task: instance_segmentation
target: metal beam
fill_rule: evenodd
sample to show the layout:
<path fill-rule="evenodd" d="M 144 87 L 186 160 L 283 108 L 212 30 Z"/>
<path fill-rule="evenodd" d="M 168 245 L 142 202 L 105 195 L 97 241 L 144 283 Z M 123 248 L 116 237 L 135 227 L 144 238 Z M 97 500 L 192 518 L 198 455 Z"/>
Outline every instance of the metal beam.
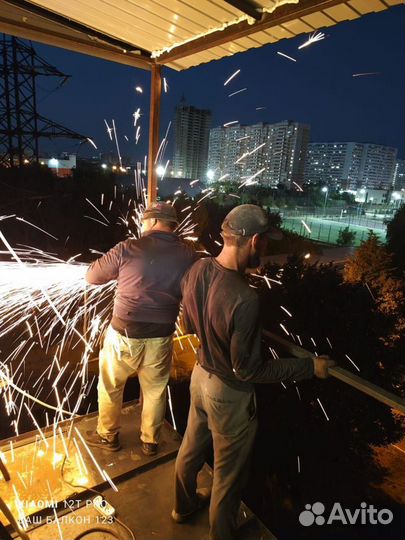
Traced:
<path fill-rule="evenodd" d="M 136 51 L 140 54 L 150 58 L 150 53 L 138 47 L 131 43 L 124 42 L 94 29 L 55 12 L 38 5 L 33 4 L 26 0 L 2 0 L 5 2 L 16 7 L 24 10 L 29 13 L 40 17 L 44 19 L 91 37 L 122 50 L 131 51 Z"/>
<path fill-rule="evenodd" d="M 260 8 L 257 8 L 254 4 L 247 0 L 223 0 L 228 4 L 249 16 L 257 20 L 261 20 L 262 14 Z"/>
<path fill-rule="evenodd" d="M 124 53 L 111 46 L 100 44 L 96 42 L 92 43 L 87 40 L 84 35 L 82 38 L 79 33 L 74 38 L 66 34 L 56 32 L 25 23 L 24 25 L 18 24 L 14 21 L 0 16 L 0 32 L 13 36 L 22 38 L 84 54 L 146 70 L 150 70 L 152 62 L 144 59 L 132 53 Z"/>
<path fill-rule="evenodd" d="M 149 144 L 148 167 L 148 204 L 156 201 L 157 191 L 157 180 L 156 165 L 155 161 L 157 156 L 159 145 L 160 108 L 161 100 L 161 89 L 162 85 L 161 70 L 161 66 L 157 64 L 152 65 L 151 80 L 150 108 L 149 131 Z"/>
<path fill-rule="evenodd" d="M 363 393 L 387 405 L 404 416 L 405 414 L 405 401 L 398 396 L 366 380 L 341 367 L 336 366 L 329 369 L 330 374 L 334 377 L 349 385 Z M 273 333 L 263 330 L 263 334 L 272 341 L 280 344 L 290 353 L 294 356 L 299 358 L 306 357 L 315 357 L 312 353 L 302 348 Z"/>
<path fill-rule="evenodd" d="M 281 6 L 273 13 L 266 14 L 258 21 L 252 25 L 245 21 L 239 23 L 228 27 L 223 30 L 219 30 L 209 34 L 173 48 L 172 50 L 159 56 L 158 59 L 159 63 L 166 64 L 180 59 L 206 50 L 250 35 L 256 32 L 262 31 L 287 22 L 343 3 L 343 0 L 302 0 L 297 4 L 286 4 Z"/>

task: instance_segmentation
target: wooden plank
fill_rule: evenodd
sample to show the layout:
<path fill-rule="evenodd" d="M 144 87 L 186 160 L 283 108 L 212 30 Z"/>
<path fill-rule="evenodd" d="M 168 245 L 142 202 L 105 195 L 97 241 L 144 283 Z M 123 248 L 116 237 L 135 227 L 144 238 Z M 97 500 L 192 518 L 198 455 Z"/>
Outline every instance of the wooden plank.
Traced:
<path fill-rule="evenodd" d="M 404 415 L 405 415 L 405 401 L 396 395 L 358 376 L 343 368 L 337 366 L 329 369 L 330 374 L 341 381 L 385 404 Z M 294 356 L 299 358 L 310 357 L 316 357 L 310 352 L 273 333 L 264 330 L 263 333 L 269 339 L 280 344 L 290 353 Z"/>
<path fill-rule="evenodd" d="M 161 70 L 161 66 L 157 64 L 152 65 L 151 80 L 150 112 L 149 131 L 149 144 L 148 167 L 148 204 L 156 201 L 157 189 L 157 177 L 155 160 L 157 155 L 159 144 L 160 107 L 161 101 L 161 89 L 162 85 Z"/>

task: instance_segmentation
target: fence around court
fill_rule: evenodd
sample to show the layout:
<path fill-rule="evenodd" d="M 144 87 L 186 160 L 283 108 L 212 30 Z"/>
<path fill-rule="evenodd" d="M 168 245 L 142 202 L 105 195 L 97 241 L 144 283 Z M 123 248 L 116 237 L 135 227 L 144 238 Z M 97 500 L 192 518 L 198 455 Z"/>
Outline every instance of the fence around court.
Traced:
<path fill-rule="evenodd" d="M 316 241 L 319 241 L 331 244 L 336 244 L 340 231 L 348 227 L 350 231 L 356 233 L 352 245 L 357 246 L 367 239 L 370 229 L 384 242 L 386 238 L 386 225 L 382 220 L 366 216 L 346 215 L 342 213 L 322 215 L 321 213 L 304 213 L 296 211 L 290 211 L 282 214 L 282 227 L 287 230 Z"/>

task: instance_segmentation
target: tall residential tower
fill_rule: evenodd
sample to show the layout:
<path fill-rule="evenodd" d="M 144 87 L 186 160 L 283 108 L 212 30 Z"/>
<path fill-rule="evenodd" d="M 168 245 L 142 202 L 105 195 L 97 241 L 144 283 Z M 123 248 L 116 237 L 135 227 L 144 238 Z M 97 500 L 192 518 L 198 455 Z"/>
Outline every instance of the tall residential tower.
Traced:
<path fill-rule="evenodd" d="M 295 184 L 301 185 L 304 180 L 304 175 L 306 152 L 310 134 L 310 126 L 296 122 L 286 120 L 274 124 L 262 123 L 251 125 L 242 125 L 238 124 L 227 127 L 218 127 L 210 130 L 209 155 L 208 159 L 209 179 L 214 182 L 223 177 L 230 181 L 240 182 L 249 181 L 251 177 L 260 184 L 275 187 L 280 184 L 289 189 L 293 188 Z"/>
<path fill-rule="evenodd" d="M 205 179 L 207 170 L 209 132 L 211 121 L 211 110 L 199 109 L 191 105 L 187 105 L 184 96 L 180 103 L 176 108 L 174 128 L 174 147 L 173 168 L 175 176 L 193 179 Z"/>

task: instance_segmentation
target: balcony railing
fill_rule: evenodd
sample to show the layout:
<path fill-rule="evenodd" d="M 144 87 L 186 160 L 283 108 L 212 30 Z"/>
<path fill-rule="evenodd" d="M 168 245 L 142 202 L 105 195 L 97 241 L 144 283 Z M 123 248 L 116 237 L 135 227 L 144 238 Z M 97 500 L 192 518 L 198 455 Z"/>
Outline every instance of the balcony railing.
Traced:
<path fill-rule="evenodd" d="M 385 404 L 405 416 L 405 401 L 398 396 L 360 377 L 341 367 L 336 366 L 329 369 L 330 374 L 341 381 Z M 279 336 L 268 331 L 264 330 L 263 333 L 268 339 L 281 345 L 289 353 L 296 357 L 315 357 L 312 353 L 297 345 Z"/>

